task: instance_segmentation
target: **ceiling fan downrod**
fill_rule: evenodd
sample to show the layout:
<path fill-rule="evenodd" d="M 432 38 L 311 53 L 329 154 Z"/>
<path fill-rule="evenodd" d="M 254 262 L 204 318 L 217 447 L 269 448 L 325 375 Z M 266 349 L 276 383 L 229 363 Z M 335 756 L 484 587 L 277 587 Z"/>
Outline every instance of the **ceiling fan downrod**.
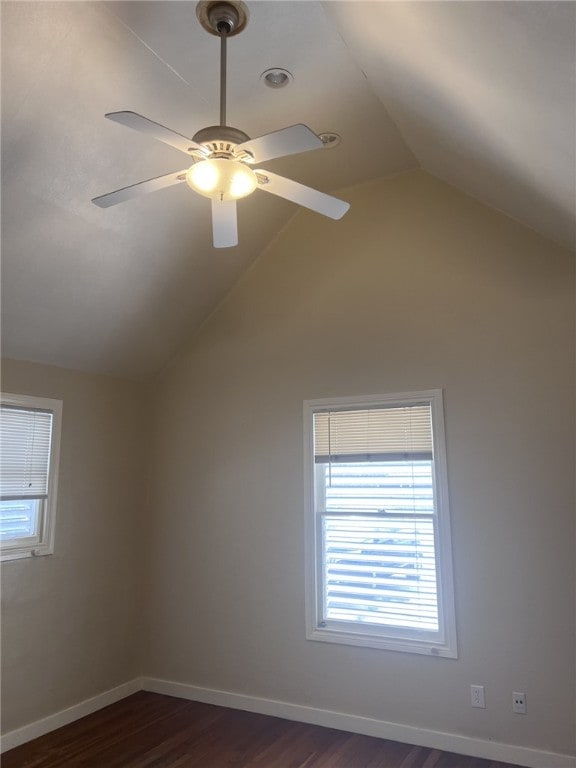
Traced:
<path fill-rule="evenodd" d="M 219 22 L 218 27 L 220 34 L 220 126 L 226 126 L 226 100 L 227 70 L 227 36 L 229 33 L 229 28 L 226 22 Z"/>
<path fill-rule="evenodd" d="M 206 31 L 220 38 L 220 127 L 226 127 L 227 73 L 227 38 L 237 34 L 244 29 L 248 21 L 248 11 L 244 3 L 232 0 L 201 0 L 197 6 L 197 16 L 200 23 Z"/>

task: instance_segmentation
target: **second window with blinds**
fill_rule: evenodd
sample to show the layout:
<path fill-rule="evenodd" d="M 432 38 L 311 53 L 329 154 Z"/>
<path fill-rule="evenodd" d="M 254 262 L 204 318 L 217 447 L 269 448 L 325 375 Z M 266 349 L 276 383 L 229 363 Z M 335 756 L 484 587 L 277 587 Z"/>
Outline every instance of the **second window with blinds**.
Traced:
<path fill-rule="evenodd" d="M 309 639 L 451 657 L 457 657 L 442 395 L 440 390 L 374 397 L 342 398 L 307 401 L 304 407 L 306 462 L 307 552 L 307 635 Z"/>
<path fill-rule="evenodd" d="M 51 554 L 53 550 L 62 401 L 26 395 L 2 393 L 0 397 L 0 560 L 10 560 Z"/>

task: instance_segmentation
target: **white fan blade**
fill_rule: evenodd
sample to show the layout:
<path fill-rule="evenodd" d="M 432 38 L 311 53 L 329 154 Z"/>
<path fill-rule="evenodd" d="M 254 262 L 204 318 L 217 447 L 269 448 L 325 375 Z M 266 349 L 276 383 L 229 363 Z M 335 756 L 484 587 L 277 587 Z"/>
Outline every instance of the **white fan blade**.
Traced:
<path fill-rule="evenodd" d="M 109 119 L 139 132 L 147 134 L 154 138 L 174 147 L 178 149 L 186 154 L 190 155 L 192 151 L 200 151 L 205 154 L 204 148 L 190 139 L 134 112 L 130 111 L 121 111 L 106 114 L 105 117 Z"/>
<path fill-rule="evenodd" d="M 136 197 L 185 181 L 186 170 L 165 175 L 141 182 L 115 191 L 92 199 L 93 203 L 102 208 L 106 208 Z"/>
<path fill-rule="evenodd" d="M 338 221 L 348 210 L 351 204 L 284 177 L 272 173 L 266 170 L 255 170 L 259 181 L 257 189 L 279 196 Z"/>
<path fill-rule="evenodd" d="M 319 149 L 324 146 L 322 142 L 312 130 L 303 124 L 297 124 L 247 141 L 237 146 L 235 150 L 242 149 L 248 151 L 254 156 L 254 162 L 260 163 L 271 159 L 304 152 L 315 149 Z"/>
<path fill-rule="evenodd" d="M 212 215 L 213 237 L 213 244 L 215 248 L 221 248 L 234 246 L 238 244 L 237 219 L 237 208 L 235 200 L 229 201 L 221 201 L 212 199 Z"/>

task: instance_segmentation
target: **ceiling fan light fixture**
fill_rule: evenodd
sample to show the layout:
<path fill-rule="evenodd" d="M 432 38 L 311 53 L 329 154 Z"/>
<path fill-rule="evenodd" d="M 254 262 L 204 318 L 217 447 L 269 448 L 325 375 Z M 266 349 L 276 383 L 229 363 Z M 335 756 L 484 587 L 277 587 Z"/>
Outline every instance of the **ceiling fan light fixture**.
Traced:
<path fill-rule="evenodd" d="M 213 158 L 200 161 L 191 166 L 186 173 L 186 182 L 196 192 L 204 196 L 215 200 L 228 201 L 240 199 L 249 195 L 255 190 L 258 181 L 255 173 L 241 161 L 223 158 Z"/>

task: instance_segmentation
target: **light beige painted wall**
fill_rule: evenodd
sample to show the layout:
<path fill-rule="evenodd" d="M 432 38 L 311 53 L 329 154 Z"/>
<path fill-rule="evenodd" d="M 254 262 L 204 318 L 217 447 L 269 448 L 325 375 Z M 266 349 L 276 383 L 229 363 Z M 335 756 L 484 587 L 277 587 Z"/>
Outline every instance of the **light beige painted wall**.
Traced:
<path fill-rule="evenodd" d="M 63 399 L 62 437 L 54 555 L 2 563 L 2 732 L 18 728 L 139 676 L 141 663 L 141 545 L 144 468 L 144 388 L 132 382 L 5 359 L 2 364 L 2 391 Z"/>
<path fill-rule="evenodd" d="M 143 672 L 156 677 L 568 754 L 575 751 L 574 652 L 574 266 L 571 254 L 420 171 L 350 190 L 351 212 L 338 224 L 301 211 L 158 382 L 158 426 L 155 438 L 154 544 L 147 574 L 150 638 Z M 440 387 L 444 388 L 455 566 L 459 660 L 452 660 L 311 642 L 305 639 L 302 432 L 302 400 L 327 396 L 397 392 Z M 487 709 L 469 708 L 469 685 L 486 686 Z M 527 692 L 529 715 L 511 713 L 511 691 Z"/>

